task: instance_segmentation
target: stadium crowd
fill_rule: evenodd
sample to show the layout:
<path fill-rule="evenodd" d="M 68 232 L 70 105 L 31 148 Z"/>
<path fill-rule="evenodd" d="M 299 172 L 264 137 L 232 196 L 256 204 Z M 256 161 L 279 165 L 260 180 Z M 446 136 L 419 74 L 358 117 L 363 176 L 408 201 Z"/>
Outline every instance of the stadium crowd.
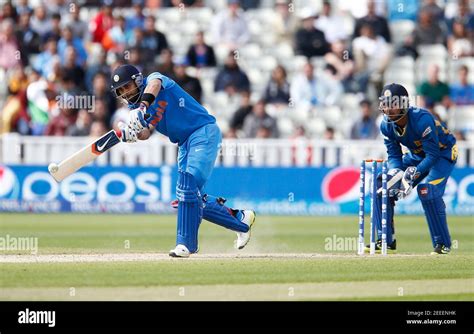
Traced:
<path fill-rule="evenodd" d="M 0 80 L 5 83 L 0 89 L 0 133 L 15 132 L 26 135 L 79 136 L 98 136 L 128 117 L 128 109 L 109 91 L 111 70 L 124 63 L 134 64 L 145 74 L 158 71 L 172 78 L 215 115 L 226 136 L 232 138 L 262 138 L 295 137 L 370 139 L 379 136 L 377 96 L 385 82 L 400 82 L 416 97 L 416 104 L 428 109 L 450 125 L 460 140 L 474 135 L 474 125 L 462 121 L 474 113 L 474 15 L 469 1 L 397 0 L 378 1 L 266 0 L 255 1 L 235 0 L 184 1 L 170 0 L 48 0 L 0 0 Z"/>

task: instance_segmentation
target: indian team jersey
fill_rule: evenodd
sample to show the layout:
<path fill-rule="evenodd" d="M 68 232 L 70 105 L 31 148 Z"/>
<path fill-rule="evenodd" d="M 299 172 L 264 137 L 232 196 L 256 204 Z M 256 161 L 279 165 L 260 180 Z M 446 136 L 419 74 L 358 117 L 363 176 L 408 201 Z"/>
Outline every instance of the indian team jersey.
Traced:
<path fill-rule="evenodd" d="M 195 131 L 205 125 L 216 122 L 215 118 L 207 112 L 207 110 L 202 106 L 192 97 L 187 93 L 174 81 L 158 72 L 154 72 L 144 79 L 144 88 L 149 80 L 157 79 L 161 80 L 161 89 L 155 100 L 146 111 L 151 115 L 147 120 L 147 123 L 153 125 L 157 131 L 169 138 L 171 142 L 181 144 Z M 131 109 L 139 107 L 137 105 L 128 105 Z"/>
<path fill-rule="evenodd" d="M 407 114 L 408 122 L 403 130 L 398 131 L 396 123 L 389 123 L 384 120 L 381 124 L 380 128 L 384 138 L 384 142 L 387 148 L 388 157 L 390 168 L 401 168 L 402 164 L 402 152 L 400 144 L 409 149 L 409 153 L 413 158 L 422 161 L 418 164 L 417 168 L 420 173 L 425 173 L 432 167 L 439 157 L 443 157 L 454 162 L 457 158 L 456 138 L 449 131 L 444 123 L 439 121 L 430 113 L 426 110 L 420 108 L 410 107 Z"/>

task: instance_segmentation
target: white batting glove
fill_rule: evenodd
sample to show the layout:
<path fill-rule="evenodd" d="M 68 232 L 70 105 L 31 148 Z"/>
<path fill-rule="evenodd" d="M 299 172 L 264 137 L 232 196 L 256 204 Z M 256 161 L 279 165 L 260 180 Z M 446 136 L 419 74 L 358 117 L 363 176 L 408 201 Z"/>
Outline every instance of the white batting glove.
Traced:
<path fill-rule="evenodd" d="M 122 141 L 128 143 L 133 143 L 137 142 L 138 138 L 138 133 L 134 129 L 122 122 L 121 121 L 118 125 L 118 126 L 122 133 Z"/>
<path fill-rule="evenodd" d="M 138 133 L 142 131 L 143 129 L 147 129 L 148 125 L 145 119 L 146 110 L 147 108 L 145 104 L 141 103 L 139 108 L 134 109 L 130 111 L 130 117 L 128 126 L 133 129 Z"/>

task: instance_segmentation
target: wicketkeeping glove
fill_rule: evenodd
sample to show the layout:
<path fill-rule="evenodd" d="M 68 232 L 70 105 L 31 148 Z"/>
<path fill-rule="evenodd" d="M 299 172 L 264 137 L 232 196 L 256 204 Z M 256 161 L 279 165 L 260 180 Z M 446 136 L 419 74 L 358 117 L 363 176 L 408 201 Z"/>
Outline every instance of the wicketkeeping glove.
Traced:
<path fill-rule="evenodd" d="M 400 192 L 398 194 L 398 199 L 402 199 L 406 197 L 411 193 L 413 186 L 414 181 L 420 176 L 420 174 L 415 166 L 409 166 L 405 171 L 402 179 Z"/>

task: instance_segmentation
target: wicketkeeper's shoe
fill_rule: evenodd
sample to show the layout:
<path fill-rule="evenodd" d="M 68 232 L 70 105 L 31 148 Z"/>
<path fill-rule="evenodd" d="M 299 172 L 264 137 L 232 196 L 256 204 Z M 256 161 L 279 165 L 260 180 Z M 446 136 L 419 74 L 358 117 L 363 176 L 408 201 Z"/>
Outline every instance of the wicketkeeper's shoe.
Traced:
<path fill-rule="evenodd" d="M 437 244 L 434 249 L 431 253 L 431 255 L 442 255 L 449 254 L 450 250 L 450 248 L 446 246 L 441 244 Z"/>
<path fill-rule="evenodd" d="M 190 256 L 190 252 L 186 246 L 181 244 L 179 244 L 174 249 L 169 252 L 169 256 L 173 257 L 186 258 Z"/>
<path fill-rule="evenodd" d="M 255 222 L 256 218 L 256 214 L 254 211 L 250 210 L 243 210 L 241 211 L 242 215 L 241 221 L 245 224 L 249 226 L 249 228 L 248 232 L 236 232 L 237 234 L 237 238 L 235 242 L 235 248 L 239 249 L 243 249 L 248 243 L 250 239 L 251 235 L 251 231 L 252 227 Z"/>
<path fill-rule="evenodd" d="M 396 249 L 397 245 L 396 243 L 396 239 L 394 239 L 391 244 L 387 244 L 387 253 L 396 253 Z M 376 253 L 381 253 L 382 243 L 381 239 L 380 239 L 376 241 L 375 245 L 375 249 Z M 365 251 L 366 253 L 370 252 L 370 244 L 366 245 Z"/>

